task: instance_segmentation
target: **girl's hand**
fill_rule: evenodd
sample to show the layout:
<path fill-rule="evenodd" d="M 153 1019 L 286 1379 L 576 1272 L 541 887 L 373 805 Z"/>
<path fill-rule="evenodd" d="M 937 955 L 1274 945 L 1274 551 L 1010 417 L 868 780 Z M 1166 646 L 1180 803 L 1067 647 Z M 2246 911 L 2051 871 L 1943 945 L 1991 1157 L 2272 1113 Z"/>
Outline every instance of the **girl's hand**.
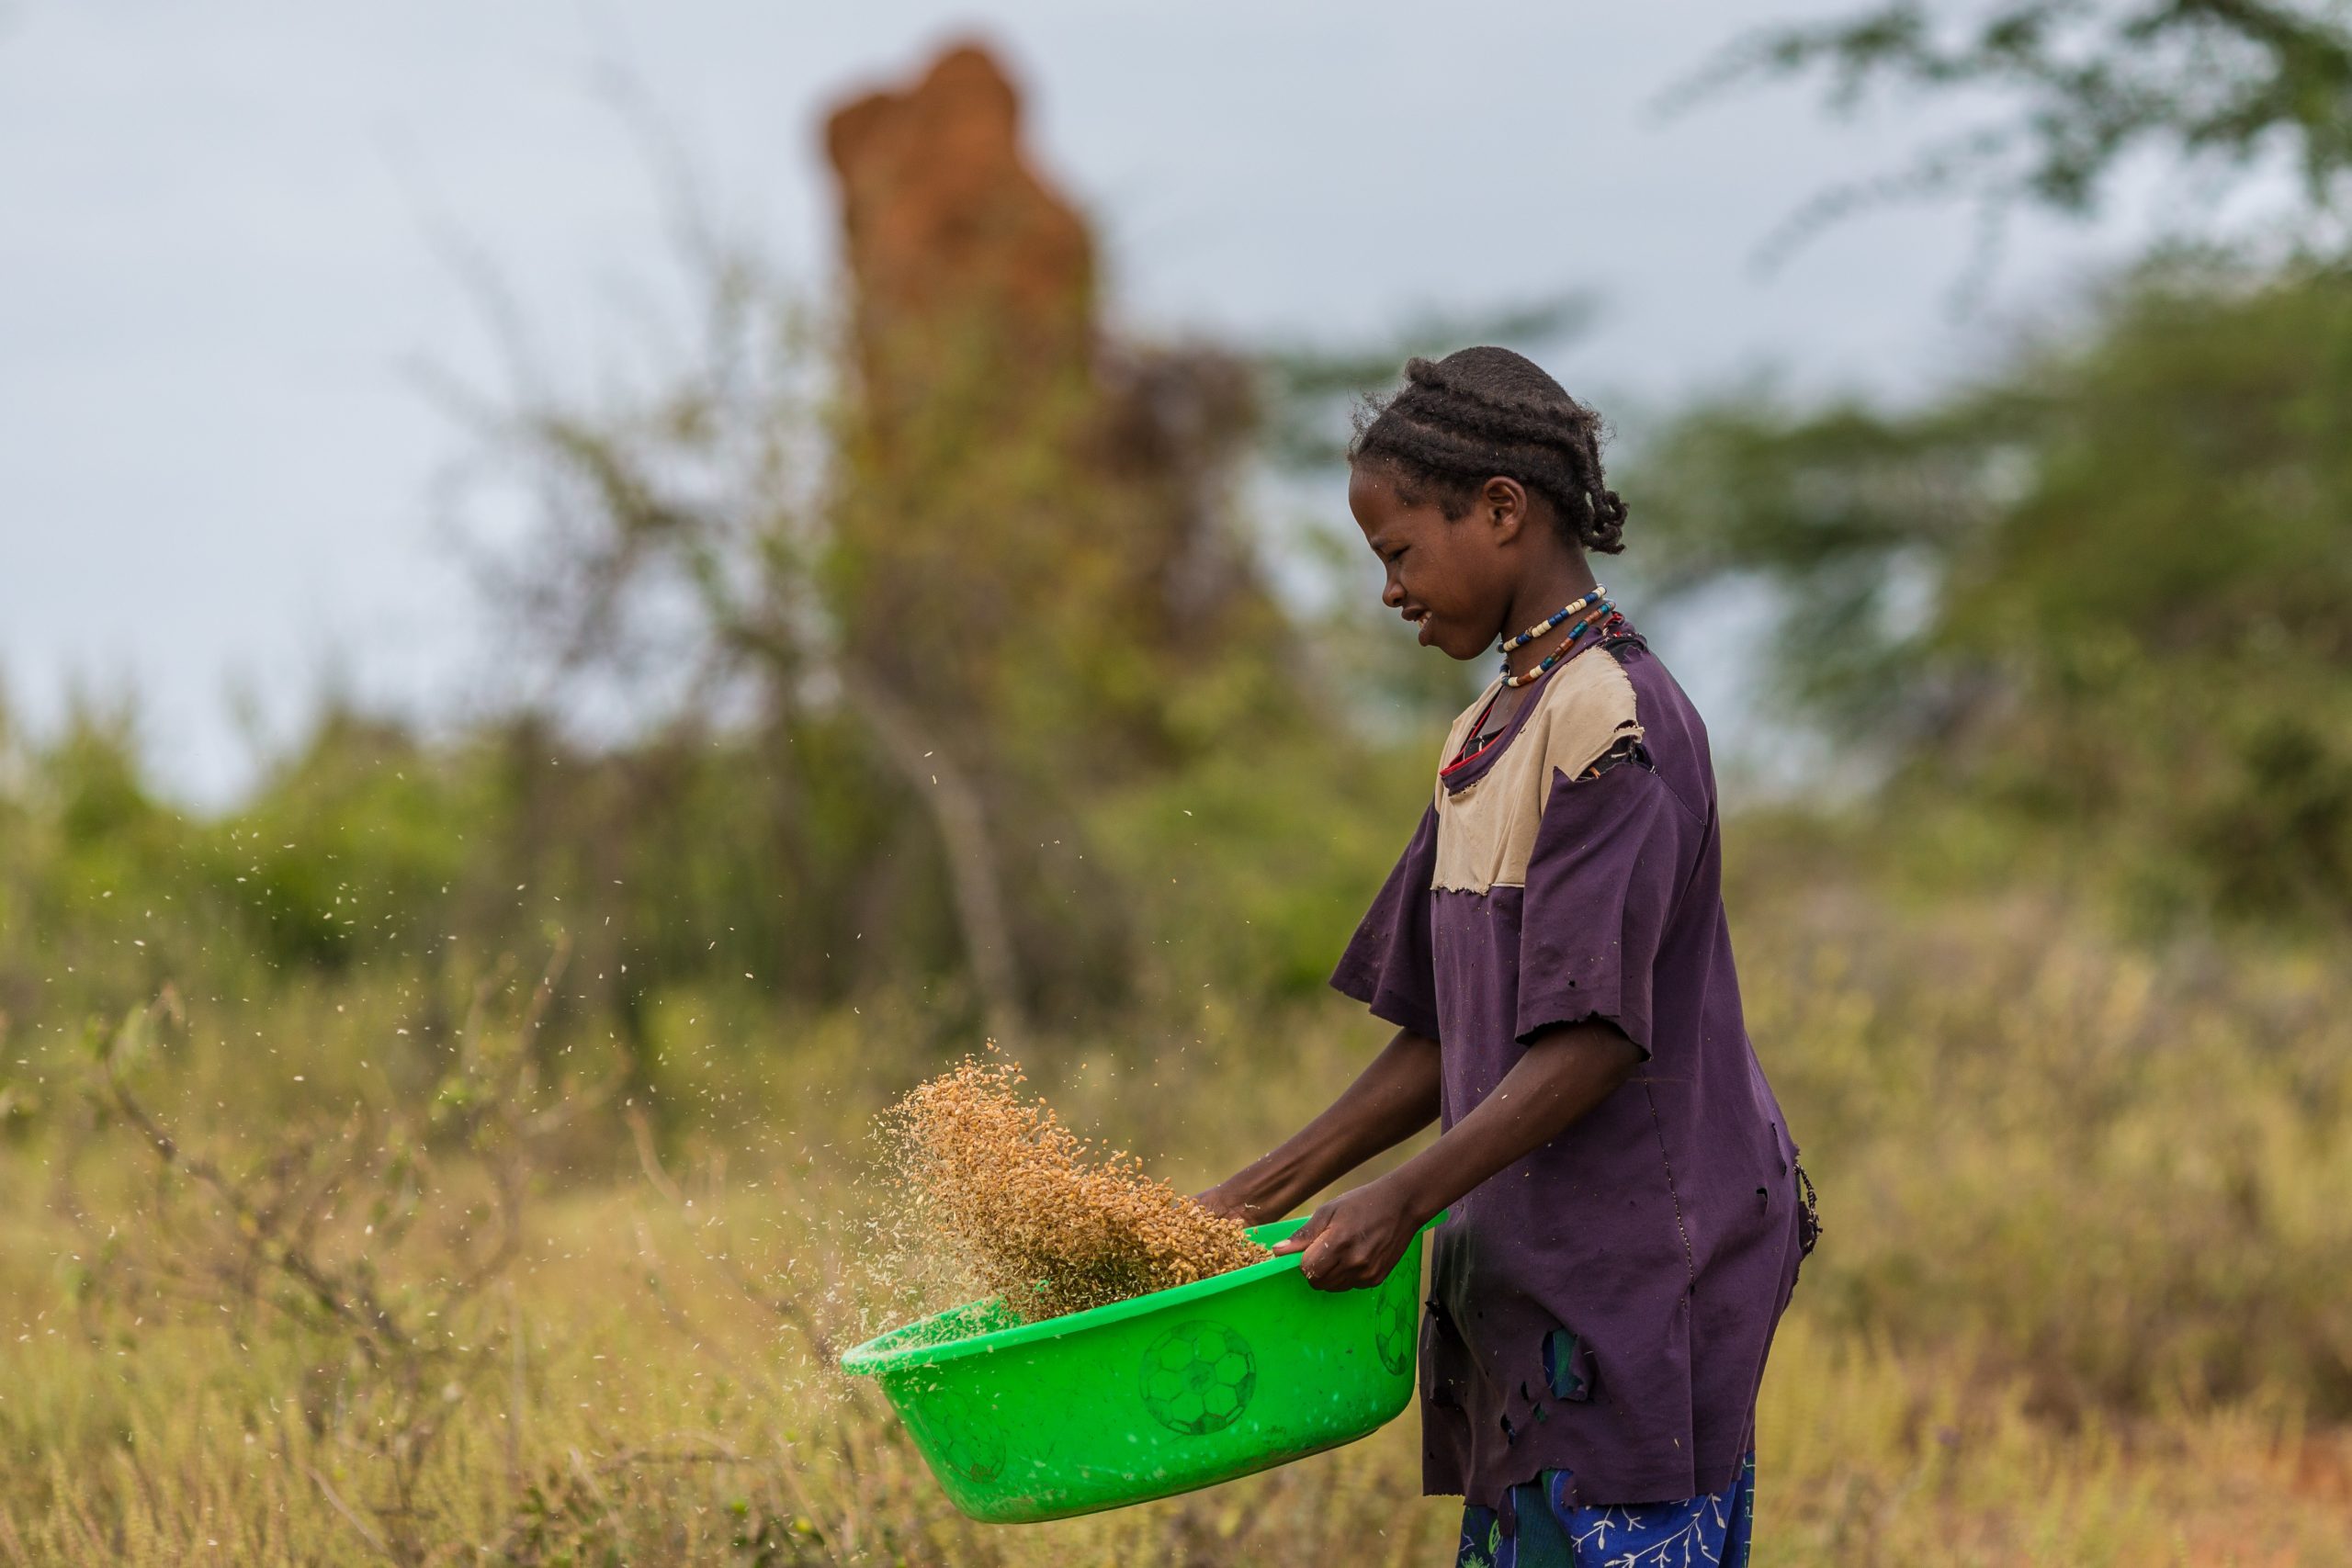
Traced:
<path fill-rule="evenodd" d="M 1419 1213 L 1392 1178 L 1383 1178 L 1346 1193 L 1317 1209 L 1304 1226 L 1272 1249 L 1276 1256 L 1302 1252 L 1301 1271 L 1313 1287 L 1330 1292 L 1377 1286 L 1397 1264 L 1427 1214 Z"/>
<path fill-rule="evenodd" d="M 1401 1029 L 1335 1103 L 1278 1148 L 1196 1196 L 1194 1200 L 1213 1213 L 1250 1224 L 1279 1219 L 1347 1171 L 1408 1137 L 1437 1118 L 1441 1103 L 1441 1048 L 1437 1041 Z"/>
<path fill-rule="evenodd" d="M 1194 1195 L 1194 1201 L 1214 1214 L 1250 1224 L 1261 1223 L 1258 1206 L 1239 1186 L 1238 1176 Z"/>

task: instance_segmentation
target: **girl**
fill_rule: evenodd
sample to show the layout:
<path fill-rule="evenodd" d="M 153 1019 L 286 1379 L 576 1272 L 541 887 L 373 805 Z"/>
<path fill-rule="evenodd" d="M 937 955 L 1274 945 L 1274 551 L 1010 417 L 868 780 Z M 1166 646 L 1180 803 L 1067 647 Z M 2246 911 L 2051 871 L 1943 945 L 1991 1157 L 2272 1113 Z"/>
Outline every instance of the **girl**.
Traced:
<path fill-rule="evenodd" d="M 1351 452 L 1350 509 L 1385 570 L 1385 602 L 1454 660 L 1477 659 L 1499 639 L 1504 669 L 1447 735 L 1430 807 L 1331 979 L 1398 1032 L 1355 1083 L 1297 1135 L 1202 1197 L 1212 1209 L 1254 1222 L 1278 1217 L 1341 1175 L 1439 1119 L 1442 1136 L 1399 1168 L 1323 1205 L 1283 1247 L 1319 1289 L 1366 1287 L 1385 1278 L 1419 1226 L 1442 1211 L 1421 1348 L 1426 1491 L 1466 1495 L 1462 1564 L 1746 1563 L 1750 1527 L 1754 1402 L 1772 1333 L 1815 1234 L 1809 1182 L 1745 1031 L 1720 890 L 1719 820 L 1705 732 L 1689 700 L 1590 574 L 1586 550 L 1617 553 L 1626 508 L 1601 479 L 1598 418 L 1521 355 L 1484 346 L 1408 365 L 1404 388 L 1362 423 Z"/>

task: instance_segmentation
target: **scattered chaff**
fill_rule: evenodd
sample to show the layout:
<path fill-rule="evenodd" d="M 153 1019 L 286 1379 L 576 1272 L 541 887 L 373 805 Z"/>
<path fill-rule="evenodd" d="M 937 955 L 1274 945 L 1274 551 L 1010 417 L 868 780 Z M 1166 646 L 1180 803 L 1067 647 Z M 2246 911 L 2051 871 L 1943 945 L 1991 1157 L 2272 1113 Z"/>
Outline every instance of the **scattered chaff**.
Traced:
<path fill-rule="evenodd" d="M 1049 1106 L 1020 1092 L 1025 1077 L 1018 1063 L 995 1055 L 973 1059 L 919 1086 L 884 1115 L 884 1131 L 915 1228 L 954 1252 L 1018 1317 L 1036 1322 L 1236 1269 L 1268 1256 L 1238 1222 L 1215 1215 L 1167 1184 L 1147 1176 L 1132 1155 L 1094 1148 L 1066 1128 Z"/>

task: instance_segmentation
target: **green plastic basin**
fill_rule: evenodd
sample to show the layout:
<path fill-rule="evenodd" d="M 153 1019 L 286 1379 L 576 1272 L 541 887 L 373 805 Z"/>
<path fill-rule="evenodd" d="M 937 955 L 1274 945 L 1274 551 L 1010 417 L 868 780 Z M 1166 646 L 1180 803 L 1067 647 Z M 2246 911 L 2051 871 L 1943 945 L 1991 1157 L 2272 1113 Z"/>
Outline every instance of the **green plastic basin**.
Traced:
<path fill-rule="evenodd" d="M 1379 1287 L 1321 1292 L 1306 1283 L 1296 1254 L 1270 1259 L 1215 1278 L 1046 1321 L 1023 1325 L 995 1300 L 967 1304 L 887 1333 L 846 1353 L 843 1370 L 876 1379 L 950 1499 L 969 1517 L 988 1522 L 1036 1522 L 1168 1496 L 1254 1472 L 1365 1437 L 1404 1410 L 1414 1387 L 1422 1240 L 1419 1235 Z M 1266 1246 L 1291 1235 L 1304 1219 L 1255 1227 L 1251 1234 Z"/>

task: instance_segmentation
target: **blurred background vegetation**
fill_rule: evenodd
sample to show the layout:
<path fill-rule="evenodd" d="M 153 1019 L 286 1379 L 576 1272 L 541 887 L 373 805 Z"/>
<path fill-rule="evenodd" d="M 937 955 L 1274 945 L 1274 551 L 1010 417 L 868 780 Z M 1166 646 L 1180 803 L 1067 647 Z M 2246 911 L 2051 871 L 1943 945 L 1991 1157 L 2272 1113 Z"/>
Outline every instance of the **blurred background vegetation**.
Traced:
<path fill-rule="evenodd" d="M 1589 310 L 1573 298 L 1331 350 L 1127 340 L 1105 326 L 1088 227 L 1028 164 L 1012 90 L 986 53 L 962 49 L 829 122 L 849 276 L 834 299 L 716 246 L 688 255 L 707 311 L 698 355 L 619 397 L 448 395 L 499 495 L 527 499 L 537 527 L 483 570 L 548 697 L 443 737 L 334 703 L 232 809 L 193 816 L 142 772 L 133 712 L 86 703 L 56 732 L 0 730 L 0 1549 L 18 1561 L 1063 1562 L 1441 1561 L 1452 1521 L 1413 1491 L 1409 1433 L 1198 1497 L 1036 1531 L 977 1531 L 945 1512 L 885 1415 L 825 1371 L 841 1345 L 917 1302 L 863 1169 L 866 1116 L 911 1078 L 995 1034 L 1074 1115 L 1180 1180 L 1217 1176 L 1314 1110 L 1378 1042 L 1321 979 L 1409 828 L 1462 674 L 1410 659 L 1345 551 L 1289 550 L 1328 592 L 1278 593 L 1262 513 L 1283 483 L 1335 484 L 1347 403 L 1422 347 L 1572 335 Z M 1804 401 L 1758 383 L 1643 422 L 1615 457 L 1634 513 L 1624 592 L 1672 662 L 1676 630 L 1732 598 L 1760 608 L 1758 736 L 1806 762 L 1738 812 L 1727 886 L 1755 1036 L 1821 1183 L 1826 1227 L 1766 1389 L 1764 1562 L 2346 1562 L 2352 1511 L 2352 272 L 2328 225 L 2352 139 L 2352 48 L 2333 9 L 2228 4 L 1890 9 L 1735 44 L 1690 93 L 1796 76 L 1844 101 L 1881 89 L 1965 90 L 1984 125 L 1807 208 L 1784 240 L 1909 197 L 2084 208 L 2127 154 L 2233 168 L 2285 158 L 2304 192 L 2292 234 L 2256 247 L 2184 237 L 2018 337 L 1971 381 L 1914 406 Z M 566 713 L 592 701 L 631 716 L 624 739 L 584 742 Z"/>

